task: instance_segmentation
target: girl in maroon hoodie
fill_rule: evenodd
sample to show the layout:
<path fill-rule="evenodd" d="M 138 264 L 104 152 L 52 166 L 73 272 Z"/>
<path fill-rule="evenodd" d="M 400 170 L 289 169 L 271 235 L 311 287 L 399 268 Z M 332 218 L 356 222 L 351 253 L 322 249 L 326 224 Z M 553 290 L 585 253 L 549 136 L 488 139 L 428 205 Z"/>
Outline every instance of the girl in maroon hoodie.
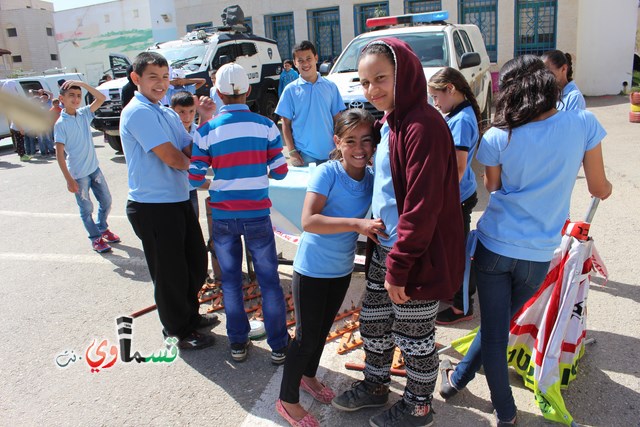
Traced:
<path fill-rule="evenodd" d="M 431 425 L 432 419 L 431 402 L 438 369 L 438 357 L 435 346 L 434 325 L 440 299 L 450 299 L 463 279 L 464 263 L 463 221 L 459 201 L 459 188 L 455 148 L 447 125 L 442 117 L 427 101 L 427 86 L 421 62 L 405 42 L 390 37 L 372 41 L 363 51 L 359 59 L 358 71 L 365 96 L 377 109 L 386 112 L 381 121 L 381 141 L 377 148 L 374 163 L 373 215 L 384 222 L 389 237 L 374 245 L 370 240 L 367 261 L 367 285 L 360 316 L 360 329 L 366 353 L 365 379 L 333 400 L 333 406 L 346 411 L 354 411 L 365 407 L 384 406 L 388 399 L 391 365 L 395 346 L 400 347 L 405 361 L 407 380 L 403 398 L 388 410 L 369 419 L 372 426 L 394 425 L 401 426 Z"/>

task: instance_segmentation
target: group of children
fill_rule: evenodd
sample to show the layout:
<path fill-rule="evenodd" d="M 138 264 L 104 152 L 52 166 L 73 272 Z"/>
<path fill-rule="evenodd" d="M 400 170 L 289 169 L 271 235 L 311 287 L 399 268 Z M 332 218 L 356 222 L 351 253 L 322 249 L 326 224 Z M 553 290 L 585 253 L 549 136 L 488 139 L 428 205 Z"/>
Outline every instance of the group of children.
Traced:
<path fill-rule="evenodd" d="M 244 310 L 241 267 L 243 250 L 241 236 L 252 256 L 263 300 L 264 320 L 273 364 L 285 363 L 276 411 L 293 426 L 318 426 L 318 420 L 298 403 L 300 388 L 320 402 L 348 412 L 388 404 L 390 371 L 395 346 L 401 348 L 408 376 L 402 399 L 370 420 L 371 426 L 427 426 L 434 420 L 431 404 L 439 368 L 434 324 L 462 321 L 472 314 L 468 300 L 477 287 L 482 325 L 466 357 L 454 368 L 447 359 L 440 364 L 442 397 L 449 398 L 461 391 L 483 366 L 499 426 L 516 424 L 517 414 L 508 379 L 506 353 L 510 317 L 534 294 L 544 278 L 565 221 L 575 177 L 583 165 L 589 192 L 605 200 L 613 189 L 605 175 L 600 142 L 606 134 L 594 116 L 585 110 L 559 111 L 577 104 L 569 59 L 552 52 L 541 58 L 528 55 L 509 60 L 501 70 L 495 118 L 486 132 L 474 94 L 460 73 L 446 67 L 427 82 L 419 60 L 407 44 L 391 37 L 369 42 L 358 59 L 358 73 L 366 99 L 385 116 L 377 123 L 365 109 L 346 110 L 335 85 L 316 73 L 317 53 L 309 41 L 295 46 L 292 58 L 301 75 L 284 88 L 276 112 L 284 121 L 282 138 L 275 122 L 250 111 L 245 102 L 251 90 L 245 69 L 235 63 L 225 64 L 215 74 L 215 93 L 223 104 L 217 111 L 213 100 L 182 92 L 173 95 L 170 109 L 160 104 L 171 81 L 167 61 L 157 53 L 145 52 L 135 58 L 131 78 L 138 90 L 123 111 L 120 130 L 128 169 L 129 189 L 127 216 L 142 245 L 155 289 L 155 300 L 165 336 L 177 336 L 180 349 L 199 349 L 213 344 L 213 337 L 198 331 L 215 323 L 215 315 L 199 315 L 197 295 L 207 273 L 206 251 L 192 195 L 197 187 L 209 188 L 212 223 L 212 238 L 222 272 L 222 288 L 232 360 L 240 362 L 248 357 L 250 325 Z M 66 107 L 55 127 L 56 154 L 69 190 L 75 193 L 84 223 L 94 246 L 117 239 L 106 224 L 111 199 L 93 150 L 82 133 L 105 96 L 81 82 L 65 82 L 60 99 Z M 350 283 L 358 234 L 367 236 L 366 288 L 359 317 L 365 353 L 364 379 L 339 395 L 316 378 L 324 343 Z M 279 280 L 275 243 L 269 214 L 268 179 L 283 179 L 289 168 L 281 150 L 286 144 L 292 166 L 319 163 L 310 177 L 302 213 L 303 232 L 294 262 L 292 288 L 297 328 L 294 340 L 288 336 L 283 292 Z M 471 234 L 471 212 L 477 202 L 476 181 L 470 165 L 474 156 L 485 167 L 484 184 L 490 194 L 487 208 Z M 471 289 L 462 289 L 465 258 L 465 237 L 478 242 L 473 261 Z M 100 204 L 97 224 L 92 221 L 88 189 L 92 189 Z M 96 97 L 90 106 L 79 108 L 81 87 Z M 439 302 L 453 298 L 453 307 L 438 313 Z M 444 117 L 427 104 L 427 91 Z M 196 110 L 201 114 L 200 127 L 193 125 Z M 212 181 L 205 178 L 210 167 L 213 172 Z M 370 207 L 374 217 L 365 218 Z"/>

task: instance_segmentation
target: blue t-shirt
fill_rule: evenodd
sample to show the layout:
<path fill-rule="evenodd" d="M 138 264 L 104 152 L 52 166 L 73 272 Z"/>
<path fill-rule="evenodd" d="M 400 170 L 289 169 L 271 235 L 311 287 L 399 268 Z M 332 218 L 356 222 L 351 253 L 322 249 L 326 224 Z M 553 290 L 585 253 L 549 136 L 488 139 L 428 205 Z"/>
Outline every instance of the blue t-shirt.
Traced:
<path fill-rule="evenodd" d="M 288 84 L 296 80 L 299 76 L 299 75 L 295 70 L 291 69 L 289 71 L 283 70 L 281 74 L 280 75 L 278 91 L 278 96 L 280 97 L 281 96 L 284 89 Z"/>
<path fill-rule="evenodd" d="M 456 150 L 467 151 L 468 153 L 466 168 L 462 179 L 460 182 L 460 197 L 462 203 L 475 192 L 477 187 L 476 178 L 471 166 L 474 154 L 476 150 L 479 134 L 478 126 L 475 114 L 472 106 L 467 100 L 459 105 L 445 117 L 453 138 Z"/>
<path fill-rule="evenodd" d="M 399 219 L 396 200 L 391 171 L 389 153 L 389 127 L 386 121 L 381 128 L 381 140 L 377 147 L 374 158 L 374 178 L 372 208 L 373 217 L 382 219 L 385 226 L 385 232 L 389 237 L 385 239 L 381 236 L 378 237 L 381 245 L 391 247 L 397 241 L 397 233 L 396 231 Z"/>
<path fill-rule="evenodd" d="M 487 166 L 501 166 L 501 188 L 491 193 L 487 208 L 477 224 L 478 238 L 486 248 L 500 255 L 518 259 L 540 262 L 549 261 L 561 240 L 561 230 L 567 217 L 571 195 L 585 152 L 596 147 L 607 134 L 593 114 L 585 110 L 560 111 L 543 121 L 532 122 L 512 130 L 510 141 L 507 131 L 494 128 L 489 129 L 484 135 L 478 149 L 477 160 Z"/>
<path fill-rule="evenodd" d="M 120 123 L 120 132 L 123 149 L 128 166 L 129 200 L 144 203 L 174 203 L 189 200 L 189 188 L 186 170 L 178 170 L 167 165 L 151 150 L 164 143 L 169 142 L 177 149 L 181 151 L 192 143 L 192 139 L 183 126 L 178 115 L 172 110 L 159 104 L 154 104 L 143 95 L 136 91 L 134 97 L 122 111 Z"/>
<path fill-rule="evenodd" d="M 578 109 L 586 110 L 586 102 L 582 94 L 578 88 L 574 81 L 570 81 L 563 89 L 562 94 L 562 101 L 557 103 L 557 109 L 566 111 Z"/>
<path fill-rule="evenodd" d="M 339 161 L 330 161 L 317 166 L 308 182 L 307 192 L 314 192 L 328 197 L 321 214 L 326 216 L 346 218 L 364 218 L 370 208 L 373 185 L 373 173 L 368 167 L 364 177 L 361 181 L 356 181 L 348 175 Z M 294 270 L 306 276 L 318 278 L 331 278 L 344 276 L 352 272 L 358 233 L 354 232 L 349 232 L 330 234 L 317 234 L 303 231 L 294 262 Z"/>
<path fill-rule="evenodd" d="M 96 171 L 99 165 L 91 133 L 90 125 L 94 115 L 89 106 L 78 108 L 75 115 L 69 115 L 64 109 L 60 115 L 54 126 L 54 139 L 56 143 L 61 143 L 65 145 L 66 161 L 68 170 L 73 178 L 77 179 L 85 177 Z"/>
<path fill-rule="evenodd" d="M 301 77 L 286 86 L 279 101 L 275 113 L 292 121 L 292 130 L 295 148 L 299 151 L 318 160 L 327 160 L 334 147 L 333 136 L 334 123 L 333 118 L 336 114 L 345 109 L 345 105 L 336 85 L 332 82 L 322 77 L 318 72 L 318 77 L 315 83 L 307 82 Z"/>

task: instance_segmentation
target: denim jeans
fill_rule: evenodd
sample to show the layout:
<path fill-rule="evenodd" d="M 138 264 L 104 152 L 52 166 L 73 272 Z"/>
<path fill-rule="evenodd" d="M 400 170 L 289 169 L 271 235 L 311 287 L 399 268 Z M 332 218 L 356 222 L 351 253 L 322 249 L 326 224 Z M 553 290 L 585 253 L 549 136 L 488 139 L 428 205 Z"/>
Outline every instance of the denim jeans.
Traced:
<path fill-rule="evenodd" d="M 39 143 L 40 154 L 43 156 L 47 154 L 52 154 L 56 151 L 54 151 L 53 137 L 52 133 L 46 133 L 38 137 Z"/>
<path fill-rule="evenodd" d="M 34 155 L 36 150 L 35 145 L 36 147 L 36 139 L 37 137 L 26 134 L 24 136 L 25 150 L 27 155 Z"/>
<path fill-rule="evenodd" d="M 108 229 L 107 218 L 111 209 L 112 199 L 107 183 L 99 167 L 94 172 L 87 176 L 76 179 L 80 190 L 75 195 L 80 212 L 81 218 L 89 236 L 89 239 L 93 241 L 102 235 L 102 233 Z M 97 223 L 93 218 L 93 204 L 90 198 L 90 188 L 93 192 L 95 197 L 98 202 L 98 208 Z"/>
<path fill-rule="evenodd" d="M 222 271 L 222 284 L 224 308 L 227 321 L 227 334 L 231 343 L 243 343 L 247 341 L 250 327 L 244 306 L 242 286 L 242 270 L 243 250 L 241 236 L 244 236 L 245 243 L 252 257 L 256 274 L 262 297 L 262 306 L 268 343 L 272 350 L 278 350 L 287 346 L 289 337 L 286 325 L 286 314 L 284 296 L 279 279 L 277 253 L 271 221 L 269 216 L 254 218 L 224 219 L 212 219 L 212 237 L 216 255 Z"/>
<path fill-rule="evenodd" d="M 316 166 L 321 164 L 327 161 L 327 159 L 323 160 L 317 159 L 303 152 L 298 152 L 302 158 L 304 162 L 304 166 L 309 166 L 310 163 L 316 163 Z"/>
<path fill-rule="evenodd" d="M 491 400 L 500 420 L 509 421 L 516 415 L 516 408 L 509 383 L 507 359 L 507 348 L 511 318 L 536 292 L 545 278 L 550 263 L 521 260 L 499 255 L 489 250 L 478 242 L 475 254 L 472 274 L 476 274 L 477 289 L 481 314 L 481 324 L 477 334 L 466 355 L 456 368 L 451 379 L 455 388 L 459 390 L 465 387 L 474 377 L 476 372 L 483 366 L 491 394 Z"/>

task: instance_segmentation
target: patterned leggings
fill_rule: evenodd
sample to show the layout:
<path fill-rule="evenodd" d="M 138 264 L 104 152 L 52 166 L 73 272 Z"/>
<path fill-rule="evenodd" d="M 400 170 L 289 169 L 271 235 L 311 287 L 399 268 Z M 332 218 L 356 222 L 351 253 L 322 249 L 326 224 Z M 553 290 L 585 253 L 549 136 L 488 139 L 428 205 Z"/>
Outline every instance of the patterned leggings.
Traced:
<path fill-rule="evenodd" d="M 403 398 L 409 404 L 421 406 L 431 403 L 437 377 L 439 360 L 435 344 L 435 320 L 439 305 L 439 301 L 412 300 L 400 305 L 393 303 L 384 287 L 386 268 L 385 260 L 390 249 L 376 244 L 367 275 L 367 285 L 360 315 L 360 331 L 363 339 L 366 358 L 364 375 L 367 381 L 377 384 L 390 384 L 390 371 L 395 345 L 401 349 L 405 364 L 407 379 Z"/>
<path fill-rule="evenodd" d="M 19 157 L 21 157 L 25 155 L 25 145 L 24 136 L 20 132 L 13 129 L 10 129 L 10 133 L 13 141 L 16 147 L 16 150 Z"/>

